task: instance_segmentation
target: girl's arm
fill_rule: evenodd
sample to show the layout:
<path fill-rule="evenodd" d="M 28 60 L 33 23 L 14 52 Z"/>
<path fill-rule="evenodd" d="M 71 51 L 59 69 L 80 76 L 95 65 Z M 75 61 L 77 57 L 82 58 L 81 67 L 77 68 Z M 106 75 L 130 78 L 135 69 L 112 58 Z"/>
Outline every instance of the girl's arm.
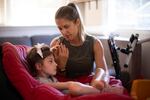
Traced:
<path fill-rule="evenodd" d="M 77 95 L 91 94 L 101 93 L 99 92 L 101 91 L 91 86 L 87 85 L 77 82 L 72 82 L 69 86 L 69 93 L 76 96 Z"/>
<path fill-rule="evenodd" d="M 101 92 L 97 89 L 91 86 L 83 84 L 78 82 L 69 81 L 67 82 L 58 82 L 50 83 L 48 84 L 55 88 L 60 90 L 64 90 L 65 89 L 66 91 L 67 89 L 70 94 L 75 96 L 87 94 L 92 94 L 99 93 Z"/>
<path fill-rule="evenodd" d="M 64 90 L 69 88 L 70 82 L 69 81 L 67 82 L 52 82 L 48 83 L 49 85 L 55 88 L 60 90 Z"/>

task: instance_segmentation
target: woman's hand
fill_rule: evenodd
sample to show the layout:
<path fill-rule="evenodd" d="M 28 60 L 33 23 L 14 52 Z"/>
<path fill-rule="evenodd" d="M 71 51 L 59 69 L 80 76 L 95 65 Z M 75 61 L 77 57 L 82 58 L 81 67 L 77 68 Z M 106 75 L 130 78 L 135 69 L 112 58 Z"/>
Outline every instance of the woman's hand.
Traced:
<path fill-rule="evenodd" d="M 91 87 L 92 86 L 100 90 L 102 90 L 105 86 L 107 83 L 108 85 L 109 75 L 105 70 L 104 72 L 103 68 L 97 68 L 95 73 L 95 77 L 94 75 L 93 79 L 91 83 Z"/>
<path fill-rule="evenodd" d="M 102 90 L 105 86 L 105 82 L 100 80 L 94 80 L 91 82 L 91 86 L 92 86 L 100 90 Z"/>
<path fill-rule="evenodd" d="M 69 56 L 69 51 L 67 47 L 66 49 L 66 46 L 61 43 L 59 44 L 58 42 L 53 48 L 52 46 L 52 50 L 54 54 L 54 56 L 59 68 L 61 69 L 59 70 L 64 70 L 65 68 L 65 66 Z"/>

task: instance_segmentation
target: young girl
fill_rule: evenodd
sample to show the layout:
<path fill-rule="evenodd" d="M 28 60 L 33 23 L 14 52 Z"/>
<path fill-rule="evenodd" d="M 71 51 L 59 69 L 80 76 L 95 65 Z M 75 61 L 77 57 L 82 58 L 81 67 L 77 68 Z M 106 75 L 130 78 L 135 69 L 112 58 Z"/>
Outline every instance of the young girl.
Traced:
<path fill-rule="evenodd" d="M 30 50 L 27 56 L 27 60 L 29 64 L 29 69 L 34 77 L 41 82 L 44 83 L 48 84 L 53 87 L 60 90 L 68 90 L 67 93 L 69 93 L 73 95 L 79 95 L 88 94 L 99 93 L 101 92 L 97 89 L 91 86 L 82 84 L 82 83 L 70 81 L 66 82 L 58 82 L 54 75 L 56 75 L 57 67 L 57 65 L 54 59 L 53 53 L 51 51 L 48 45 L 42 44 L 37 44 Z"/>

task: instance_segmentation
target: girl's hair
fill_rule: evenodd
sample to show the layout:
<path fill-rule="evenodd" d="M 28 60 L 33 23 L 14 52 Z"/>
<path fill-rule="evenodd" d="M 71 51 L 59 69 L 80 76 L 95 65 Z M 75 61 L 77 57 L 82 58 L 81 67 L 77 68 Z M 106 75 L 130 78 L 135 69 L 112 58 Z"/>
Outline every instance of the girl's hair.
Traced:
<path fill-rule="evenodd" d="M 41 63 L 42 64 L 44 59 L 50 55 L 54 55 L 53 54 L 50 50 L 50 47 L 47 45 L 45 44 L 40 48 L 43 56 L 42 58 L 37 52 L 37 48 L 35 47 L 33 47 L 27 55 L 26 59 L 29 65 L 30 66 L 28 66 L 30 71 L 32 75 L 32 76 L 36 77 L 34 76 L 37 76 L 37 72 L 35 64 L 37 63 Z"/>
<path fill-rule="evenodd" d="M 83 41 L 85 38 L 85 33 L 86 33 L 84 28 L 83 19 L 82 20 L 81 14 L 78 7 L 73 3 L 69 3 L 68 5 L 60 7 L 57 11 L 55 15 L 55 19 L 57 19 L 61 18 L 66 19 L 72 21 L 77 21 L 78 18 L 80 22 L 79 33 L 82 35 L 80 37 Z"/>

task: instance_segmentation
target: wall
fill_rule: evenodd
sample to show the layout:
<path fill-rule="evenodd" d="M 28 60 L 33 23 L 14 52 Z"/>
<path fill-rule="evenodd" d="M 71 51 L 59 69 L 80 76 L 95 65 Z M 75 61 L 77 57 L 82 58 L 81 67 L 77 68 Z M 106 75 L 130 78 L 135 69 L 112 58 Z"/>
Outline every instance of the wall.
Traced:
<path fill-rule="evenodd" d="M 4 6 L 3 3 L 4 5 L 4 0 L 0 0 L 0 26 L 3 22 L 4 14 L 3 10 L 4 12 L 3 8 L 4 10 Z"/>
<path fill-rule="evenodd" d="M 84 24 L 87 26 L 95 26 L 102 25 L 104 23 L 104 19 L 105 13 L 104 8 L 106 11 L 105 7 L 106 1 L 102 0 L 91 0 L 93 1 L 82 3 L 78 3 L 78 5 L 80 9 L 83 16 L 82 15 L 84 22 Z"/>
<path fill-rule="evenodd" d="M 142 30 L 138 29 L 118 29 L 113 31 L 115 32 L 113 33 L 117 33 L 122 37 L 130 38 L 131 34 L 137 34 L 135 33 L 139 34 L 139 39 L 145 39 L 150 37 L 150 30 L 148 30 L 140 29 Z"/>
<path fill-rule="evenodd" d="M 150 79 L 150 41 L 148 42 L 146 42 L 142 44 L 142 69 L 141 72 L 143 76 L 144 74 L 144 77 Z"/>
<path fill-rule="evenodd" d="M 37 35 L 41 35 L 46 34 L 44 35 L 50 34 L 59 33 L 58 28 L 54 26 L 25 26 L 27 27 L 22 26 L 16 27 L 18 26 L 0 26 L 0 37 L 11 36 L 28 36 Z"/>
<path fill-rule="evenodd" d="M 85 23 L 85 25 L 88 26 L 93 26 L 100 25 L 100 23 L 102 23 L 103 18 L 102 18 L 101 14 L 102 16 L 102 7 L 104 6 L 100 6 L 103 4 L 101 2 L 104 0 L 95 0 L 97 1 L 86 2 L 85 5 L 85 13 L 84 11 L 85 15 L 84 17 Z M 98 4 L 95 3 L 99 2 L 98 3 Z M 89 20 L 90 19 L 92 20 Z"/>

